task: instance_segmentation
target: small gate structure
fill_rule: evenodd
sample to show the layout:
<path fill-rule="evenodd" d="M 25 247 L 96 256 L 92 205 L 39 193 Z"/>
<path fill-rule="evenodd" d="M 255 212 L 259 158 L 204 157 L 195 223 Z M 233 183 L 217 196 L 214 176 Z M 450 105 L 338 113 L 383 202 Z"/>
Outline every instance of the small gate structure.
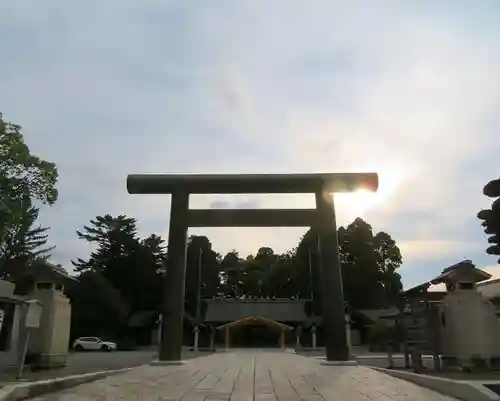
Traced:
<path fill-rule="evenodd" d="M 127 189 L 129 194 L 171 194 L 170 221 L 168 243 L 168 261 L 165 280 L 165 295 L 162 307 L 162 335 L 159 353 L 159 361 L 170 362 L 180 362 L 182 357 L 183 320 L 185 287 L 187 236 L 189 227 L 314 227 L 319 237 L 322 310 L 325 332 L 326 361 L 349 361 L 350 353 L 345 327 L 344 307 L 342 282 L 333 194 L 337 192 L 351 192 L 361 189 L 372 191 L 378 190 L 378 175 L 374 173 L 325 173 L 319 174 L 203 175 L 183 175 L 141 174 L 127 176 Z M 315 193 L 316 209 L 207 209 L 189 210 L 189 194 L 242 194 L 259 193 L 263 194 L 290 193 Z"/>

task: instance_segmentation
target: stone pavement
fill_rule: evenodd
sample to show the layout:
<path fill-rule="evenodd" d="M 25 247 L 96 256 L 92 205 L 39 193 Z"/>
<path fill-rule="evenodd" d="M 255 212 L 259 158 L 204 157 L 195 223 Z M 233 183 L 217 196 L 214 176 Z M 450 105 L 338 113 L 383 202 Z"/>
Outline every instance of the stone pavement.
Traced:
<path fill-rule="evenodd" d="M 401 401 L 457 401 L 452 398 L 392 377 L 363 366 L 349 367 L 322 366 L 318 360 L 297 355 L 278 352 L 254 351 L 241 351 L 233 353 L 216 354 L 190 360 L 180 366 L 142 366 L 125 373 L 34 399 L 38 401 L 210 401 Z"/>

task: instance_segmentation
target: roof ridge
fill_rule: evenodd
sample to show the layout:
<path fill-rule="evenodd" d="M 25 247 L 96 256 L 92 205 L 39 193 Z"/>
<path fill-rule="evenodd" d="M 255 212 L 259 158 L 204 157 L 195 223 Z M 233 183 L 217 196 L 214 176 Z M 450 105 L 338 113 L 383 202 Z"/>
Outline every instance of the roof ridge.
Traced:
<path fill-rule="evenodd" d="M 476 286 L 483 286 L 488 284 L 492 284 L 495 283 L 500 282 L 500 278 L 496 278 L 496 279 L 489 280 L 481 282 L 476 284 Z"/>

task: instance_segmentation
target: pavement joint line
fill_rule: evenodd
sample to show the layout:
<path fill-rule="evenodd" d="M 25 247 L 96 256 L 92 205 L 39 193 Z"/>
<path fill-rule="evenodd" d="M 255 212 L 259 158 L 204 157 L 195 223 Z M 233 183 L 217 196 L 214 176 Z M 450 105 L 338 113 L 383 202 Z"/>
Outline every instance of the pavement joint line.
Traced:
<path fill-rule="evenodd" d="M 456 380 L 445 378 L 410 372 L 405 372 L 396 370 L 377 367 L 367 367 L 386 374 L 396 378 L 404 380 L 454 398 L 464 401 L 500 401 L 500 396 L 483 385 L 483 381 L 480 383 L 476 381 Z"/>
<path fill-rule="evenodd" d="M 74 387 L 78 385 L 95 381 L 111 376 L 127 372 L 137 367 L 132 367 L 112 370 L 108 370 L 83 374 L 74 375 L 56 378 L 40 380 L 36 381 L 12 384 L 8 384 L 0 388 L 0 401 L 14 401 L 23 400 Z"/>

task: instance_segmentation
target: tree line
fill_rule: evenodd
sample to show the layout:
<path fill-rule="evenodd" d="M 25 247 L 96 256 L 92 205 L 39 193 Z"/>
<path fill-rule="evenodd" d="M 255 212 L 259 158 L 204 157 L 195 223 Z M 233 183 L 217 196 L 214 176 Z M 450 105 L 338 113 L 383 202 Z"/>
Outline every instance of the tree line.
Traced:
<path fill-rule="evenodd" d="M 85 258 L 78 258 L 72 262 L 79 281 L 71 287 L 69 294 L 72 299 L 74 322 L 79 331 L 91 331 L 98 327 L 109 335 L 118 335 L 116 331 L 125 330 L 128 319 L 142 311 L 160 311 L 164 288 L 164 274 L 168 264 L 166 243 L 159 235 L 152 234 L 145 238 L 138 237 L 136 219 L 122 215 L 118 216 L 107 215 L 98 216 L 76 233 L 79 239 L 95 244 L 95 250 Z M 203 316 L 203 304 L 200 300 L 208 298 L 299 298 L 312 300 L 310 313 L 321 314 L 320 272 L 316 232 L 310 228 L 302 237 L 295 248 L 281 254 L 275 252 L 269 247 L 260 247 L 255 254 L 243 257 L 234 250 L 223 255 L 214 250 L 211 241 L 205 236 L 192 236 L 188 238 L 185 291 L 185 312 L 193 317 Z M 391 305 L 402 288 L 401 277 L 397 271 L 402 262 L 401 253 L 394 240 L 385 232 L 374 233 L 371 226 L 360 218 L 356 218 L 350 225 L 338 229 L 345 298 L 351 307 L 357 309 L 386 307 Z"/>

